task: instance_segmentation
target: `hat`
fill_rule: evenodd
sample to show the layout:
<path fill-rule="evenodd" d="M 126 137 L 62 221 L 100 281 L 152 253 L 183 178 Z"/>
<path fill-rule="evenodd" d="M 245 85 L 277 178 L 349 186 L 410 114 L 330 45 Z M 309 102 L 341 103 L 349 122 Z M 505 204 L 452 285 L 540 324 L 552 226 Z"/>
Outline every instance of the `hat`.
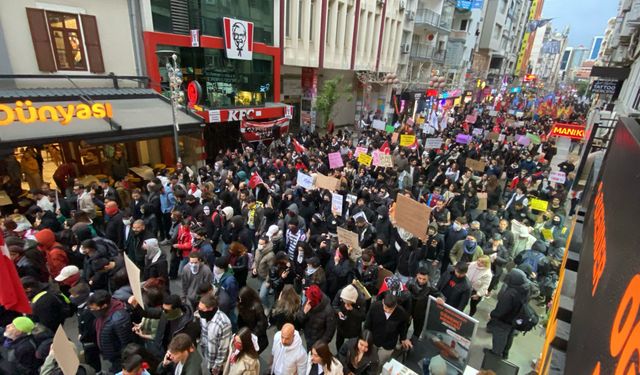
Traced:
<path fill-rule="evenodd" d="M 492 237 L 493 240 L 496 241 L 502 240 L 502 235 L 499 233 L 494 233 Z"/>
<path fill-rule="evenodd" d="M 352 285 L 350 284 L 343 288 L 340 294 L 340 297 L 343 301 L 352 303 L 356 303 L 358 296 L 358 292 L 356 288 Z"/>
<path fill-rule="evenodd" d="M 222 209 L 223 214 L 224 213 L 226 221 L 227 220 L 231 220 L 231 219 L 234 215 L 234 210 L 232 207 L 228 206 Z"/>
<path fill-rule="evenodd" d="M 29 318 L 27 317 L 16 317 L 12 322 L 12 323 L 17 330 L 23 333 L 30 334 L 33 330 L 35 326 L 34 322 Z"/>
<path fill-rule="evenodd" d="M 55 277 L 55 281 L 60 282 L 64 281 L 64 280 L 77 274 L 79 274 L 80 271 L 78 267 L 74 265 L 68 265 L 70 266 L 66 266 L 62 269 L 57 277 Z"/>
<path fill-rule="evenodd" d="M 274 224 L 275 225 L 271 225 L 266 233 L 266 235 L 270 238 L 271 238 L 280 231 L 278 226 Z"/>

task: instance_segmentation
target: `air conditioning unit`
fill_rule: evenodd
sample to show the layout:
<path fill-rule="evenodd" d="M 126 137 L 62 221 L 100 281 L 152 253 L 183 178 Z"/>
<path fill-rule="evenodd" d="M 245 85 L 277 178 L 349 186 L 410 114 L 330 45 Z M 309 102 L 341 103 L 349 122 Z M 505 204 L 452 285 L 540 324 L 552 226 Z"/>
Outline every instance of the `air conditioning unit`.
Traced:
<path fill-rule="evenodd" d="M 413 11 L 408 11 L 407 13 L 407 17 L 409 21 L 413 21 L 415 18 L 415 12 Z"/>
<path fill-rule="evenodd" d="M 401 52 L 402 54 L 406 54 L 410 53 L 410 44 L 408 43 L 404 43 L 406 44 L 401 45 Z"/>
<path fill-rule="evenodd" d="M 406 7 L 406 0 L 400 0 L 399 4 L 399 8 L 400 10 L 404 10 Z"/>

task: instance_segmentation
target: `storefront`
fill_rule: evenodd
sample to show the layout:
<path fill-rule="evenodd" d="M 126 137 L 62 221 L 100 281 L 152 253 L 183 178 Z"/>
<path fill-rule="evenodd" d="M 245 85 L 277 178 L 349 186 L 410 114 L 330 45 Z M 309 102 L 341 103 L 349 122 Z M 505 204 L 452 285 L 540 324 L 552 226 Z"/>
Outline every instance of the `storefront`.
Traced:
<path fill-rule="evenodd" d="M 171 103 L 154 90 L 142 88 L 108 88 L 52 89 L 24 89 L 0 90 L 0 155 L 16 155 L 16 160 L 21 160 L 23 151 L 32 147 L 47 165 L 41 166 L 44 181 L 52 181 L 51 177 L 57 167 L 63 163 L 76 162 L 80 175 L 110 175 L 110 162 L 116 152 L 120 151 L 130 167 L 146 164 L 151 166 L 162 165 L 173 166 L 173 124 Z M 178 110 L 176 119 L 180 126 L 179 141 L 184 162 L 194 165 L 200 158 L 199 148 L 201 144 L 202 119 L 195 115 Z M 170 149 L 164 149 L 162 141 L 166 137 L 169 141 Z"/>

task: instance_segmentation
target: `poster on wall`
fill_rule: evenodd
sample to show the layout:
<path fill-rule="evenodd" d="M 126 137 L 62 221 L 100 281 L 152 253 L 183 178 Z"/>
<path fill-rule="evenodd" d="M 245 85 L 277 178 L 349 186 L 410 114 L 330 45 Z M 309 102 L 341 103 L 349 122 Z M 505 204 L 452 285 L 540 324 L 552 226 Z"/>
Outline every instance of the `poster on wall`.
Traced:
<path fill-rule="evenodd" d="M 463 372 L 469 360 L 470 348 L 477 329 L 478 321 L 464 313 L 448 305 L 437 303 L 435 298 L 430 296 L 427 310 L 426 323 L 421 339 L 427 342 L 428 350 L 427 356 L 432 356 L 439 355 L 455 368 L 461 372 Z"/>
<path fill-rule="evenodd" d="M 252 60 L 253 46 L 253 36 L 254 26 L 253 22 L 249 22 L 231 18 L 224 17 L 223 20 L 226 56 L 230 59 L 248 60 Z"/>

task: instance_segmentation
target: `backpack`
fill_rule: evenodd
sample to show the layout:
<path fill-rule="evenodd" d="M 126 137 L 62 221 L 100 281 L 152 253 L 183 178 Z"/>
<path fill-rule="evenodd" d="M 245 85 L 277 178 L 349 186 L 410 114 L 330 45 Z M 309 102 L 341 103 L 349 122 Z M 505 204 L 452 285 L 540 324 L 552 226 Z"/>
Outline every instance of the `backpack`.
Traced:
<path fill-rule="evenodd" d="M 217 210 L 212 214 L 211 219 L 213 225 L 220 228 L 224 227 L 225 215 L 222 214 Z M 220 223 L 219 227 L 216 223 L 216 218 L 219 218 L 220 222 Z"/>
<path fill-rule="evenodd" d="M 119 254 L 119 250 L 116 244 L 112 240 L 102 237 L 94 237 L 93 239 L 97 247 L 101 249 L 106 256 L 110 259 L 116 258 Z"/>
<path fill-rule="evenodd" d="M 56 249 L 63 250 L 67 257 L 69 265 L 73 265 L 81 269 L 83 268 L 85 257 L 86 256 L 78 251 L 75 251 L 70 249 L 65 246 L 59 245 L 54 245 L 51 250 Z"/>
<path fill-rule="evenodd" d="M 531 306 L 527 303 L 523 303 L 519 310 L 517 314 L 514 318 L 512 322 L 512 326 L 517 330 L 523 332 L 527 332 L 531 330 L 536 327 L 539 321 L 539 316 Z"/>
<path fill-rule="evenodd" d="M 55 293 L 47 290 L 43 290 L 34 296 L 31 302 L 32 304 L 36 303 L 39 299 L 47 293 L 50 293 L 55 296 L 61 305 L 61 309 L 62 314 L 65 318 L 69 318 L 75 314 L 75 309 L 70 300 L 67 296 L 62 293 Z"/>

